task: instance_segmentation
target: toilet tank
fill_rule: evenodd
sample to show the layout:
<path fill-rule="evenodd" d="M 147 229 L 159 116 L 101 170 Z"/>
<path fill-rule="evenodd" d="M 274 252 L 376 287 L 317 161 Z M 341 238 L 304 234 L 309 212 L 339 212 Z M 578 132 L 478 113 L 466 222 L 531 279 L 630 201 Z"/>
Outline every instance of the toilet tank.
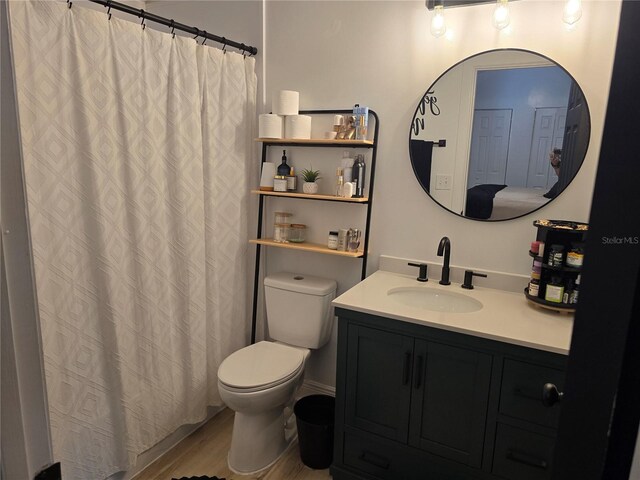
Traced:
<path fill-rule="evenodd" d="M 314 349 L 322 347 L 330 338 L 334 317 L 331 302 L 335 297 L 337 284 L 334 280 L 311 276 L 286 272 L 283 272 L 267 276 L 264 280 L 267 320 L 270 338 L 291 345 Z"/>

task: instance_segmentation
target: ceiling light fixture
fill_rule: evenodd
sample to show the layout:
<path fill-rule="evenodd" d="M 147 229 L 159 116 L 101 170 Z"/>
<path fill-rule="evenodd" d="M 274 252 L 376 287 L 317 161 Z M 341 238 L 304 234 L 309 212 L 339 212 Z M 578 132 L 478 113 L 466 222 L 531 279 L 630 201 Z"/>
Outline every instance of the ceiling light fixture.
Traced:
<path fill-rule="evenodd" d="M 493 24 L 496 29 L 501 30 L 508 26 L 510 22 L 510 15 L 509 11 L 508 0 L 497 0 L 496 7 L 493 14 Z"/>
<path fill-rule="evenodd" d="M 582 9 L 581 0 L 567 0 L 563 10 L 563 20 L 566 24 L 571 25 L 575 23 L 581 18 L 582 14 Z"/>
<path fill-rule="evenodd" d="M 443 5 L 441 4 L 435 6 L 434 10 L 434 14 L 431 21 L 431 25 L 430 29 L 433 36 L 436 37 L 440 37 L 446 33 L 446 24 L 443 11 Z"/>

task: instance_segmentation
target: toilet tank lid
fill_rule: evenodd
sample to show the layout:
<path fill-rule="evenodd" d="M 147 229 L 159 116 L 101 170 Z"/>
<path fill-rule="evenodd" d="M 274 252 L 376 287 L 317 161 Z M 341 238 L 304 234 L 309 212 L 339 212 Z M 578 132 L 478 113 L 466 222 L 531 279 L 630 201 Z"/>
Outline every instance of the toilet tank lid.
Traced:
<path fill-rule="evenodd" d="M 320 296 L 324 296 L 335 292 L 337 288 L 337 284 L 335 280 L 307 275 L 288 272 L 281 272 L 265 277 L 264 282 L 265 286 L 271 287 L 294 292 Z"/>

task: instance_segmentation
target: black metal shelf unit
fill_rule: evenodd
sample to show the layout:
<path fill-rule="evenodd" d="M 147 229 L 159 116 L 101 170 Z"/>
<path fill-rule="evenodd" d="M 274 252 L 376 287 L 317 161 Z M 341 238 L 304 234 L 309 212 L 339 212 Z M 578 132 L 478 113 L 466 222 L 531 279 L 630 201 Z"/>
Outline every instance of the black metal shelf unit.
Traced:
<path fill-rule="evenodd" d="M 373 138 L 371 143 L 345 140 L 306 142 L 302 143 L 296 140 L 276 139 L 262 142 L 262 149 L 261 162 L 264 163 L 267 159 L 268 147 L 273 146 L 287 146 L 319 148 L 343 148 L 372 149 L 372 155 L 368 167 L 370 172 L 369 177 L 368 201 L 356 203 L 362 205 L 366 208 L 366 217 L 363 241 L 363 254 L 360 258 L 362 262 L 361 279 L 365 279 L 367 266 L 371 213 L 374 190 L 379 122 L 378 114 L 374 110 L 369 110 L 369 127 L 371 128 L 373 118 Z M 256 243 L 256 250 L 253 297 L 251 343 L 255 343 L 259 287 L 260 264 L 262 245 Z M 336 115 L 340 114 L 347 115 L 353 114 L 352 110 L 307 110 L 298 112 L 305 115 Z M 257 234 L 257 240 L 262 238 L 264 204 L 266 195 L 259 195 L 259 200 Z M 332 199 L 320 198 L 296 198 L 300 200 L 327 201 L 339 203 Z M 355 203 L 343 202 L 352 205 Z"/>

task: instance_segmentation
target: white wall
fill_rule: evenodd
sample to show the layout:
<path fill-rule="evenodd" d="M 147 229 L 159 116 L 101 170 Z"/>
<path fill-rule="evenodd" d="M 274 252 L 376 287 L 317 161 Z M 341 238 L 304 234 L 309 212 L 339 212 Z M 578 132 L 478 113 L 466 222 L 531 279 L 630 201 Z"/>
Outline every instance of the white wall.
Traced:
<path fill-rule="evenodd" d="M 301 91 L 301 108 L 348 108 L 357 103 L 371 107 L 379 114 L 381 122 L 371 236 L 369 272 L 376 270 L 380 253 L 435 262 L 437 242 L 445 234 L 452 240 L 452 264 L 528 275 L 531 263 L 526 249 L 536 233 L 531 221 L 537 218 L 588 220 L 617 34 L 620 3 L 616 1 L 583 1 L 584 14 L 571 32 L 561 23 L 563 1 L 522 0 L 511 4 L 511 25 L 504 31 L 496 31 L 491 24 L 492 4 L 448 9 L 445 13 L 451 37 L 434 38 L 429 32 L 430 14 L 421 0 L 412 1 L 302 2 L 266 1 L 266 94 L 285 88 Z M 409 129 L 416 105 L 429 85 L 447 68 L 470 55 L 491 49 L 508 47 L 521 48 L 536 51 L 556 61 L 571 73 L 585 92 L 592 116 L 592 138 L 584 165 L 574 181 L 554 202 L 532 215 L 504 222 L 486 223 L 456 217 L 435 204 L 424 192 L 413 175 L 408 152 Z M 338 279 L 340 292 L 358 281 L 358 261 L 308 254 L 271 251 L 268 260 L 268 272 L 293 269 Z M 311 358 L 307 378 L 334 385 L 334 343 Z M 334 223 L 350 225 L 352 210 L 345 211 L 335 206 L 312 206 L 305 208 L 306 219 L 312 216 L 336 215 Z M 336 153 L 327 150 L 327 175 L 332 176 Z M 302 210 L 306 205 L 291 207 Z"/>

